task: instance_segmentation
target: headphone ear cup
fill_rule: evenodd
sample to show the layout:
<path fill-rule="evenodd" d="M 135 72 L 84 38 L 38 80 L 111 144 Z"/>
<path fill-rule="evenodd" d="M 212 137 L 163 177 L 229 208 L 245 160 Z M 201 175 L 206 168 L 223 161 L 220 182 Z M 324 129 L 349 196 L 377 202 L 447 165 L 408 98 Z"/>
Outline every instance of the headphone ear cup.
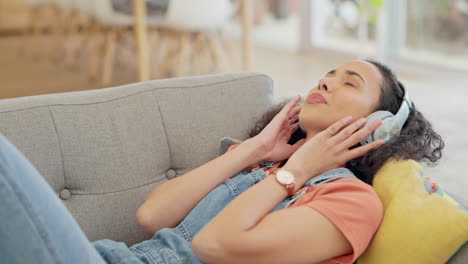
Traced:
<path fill-rule="evenodd" d="M 365 126 L 369 125 L 376 120 L 382 120 L 382 125 L 375 130 L 366 137 L 361 141 L 361 145 L 364 145 L 370 143 L 379 139 L 383 139 L 387 142 L 392 136 L 392 134 L 395 130 L 395 125 L 399 126 L 397 121 L 392 113 L 388 111 L 377 111 L 367 116 L 368 120 Z M 400 131 L 398 130 L 397 134 Z"/>

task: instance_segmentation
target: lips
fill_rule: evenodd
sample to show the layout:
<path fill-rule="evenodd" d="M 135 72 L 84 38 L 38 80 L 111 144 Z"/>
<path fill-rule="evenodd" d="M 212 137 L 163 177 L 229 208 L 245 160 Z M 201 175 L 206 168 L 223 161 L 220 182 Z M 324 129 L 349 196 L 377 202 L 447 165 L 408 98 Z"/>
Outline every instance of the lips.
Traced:
<path fill-rule="evenodd" d="M 327 104 L 327 102 L 323 96 L 321 94 L 317 93 L 313 93 L 307 98 L 306 102 L 310 104 Z"/>

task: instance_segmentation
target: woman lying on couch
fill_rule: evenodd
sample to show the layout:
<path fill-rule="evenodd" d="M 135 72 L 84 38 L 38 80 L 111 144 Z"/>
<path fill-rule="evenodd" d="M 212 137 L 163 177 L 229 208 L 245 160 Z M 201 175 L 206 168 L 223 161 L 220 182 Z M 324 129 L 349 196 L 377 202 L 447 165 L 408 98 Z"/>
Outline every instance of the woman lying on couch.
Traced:
<path fill-rule="evenodd" d="M 443 141 L 412 103 L 403 86 L 386 66 L 372 61 L 352 61 L 344 64 L 326 74 L 299 105 L 299 96 L 267 113 L 255 126 L 249 139 L 230 148 L 228 152 L 182 176 L 166 182 L 155 188 L 138 210 L 137 219 L 142 228 L 154 235 L 151 239 L 129 247 L 123 243 L 105 239 L 90 243 L 65 207 L 33 166 L 4 137 L 0 136 L 0 238 L 0 258 L 2 263 L 277 263 L 352 263 L 363 253 L 380 225 L 383 214 L 382 204 L 371 185 L 374 173 L 390 158 L 409 158 L 419 161 L 436 162 L 441 156 Z"/>

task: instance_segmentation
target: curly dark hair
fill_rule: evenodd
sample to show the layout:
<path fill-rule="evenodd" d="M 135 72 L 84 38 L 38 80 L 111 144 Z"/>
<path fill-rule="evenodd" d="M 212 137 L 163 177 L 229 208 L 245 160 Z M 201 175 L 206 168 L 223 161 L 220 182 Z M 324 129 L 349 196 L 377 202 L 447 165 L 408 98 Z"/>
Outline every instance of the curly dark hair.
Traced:
<path fill-rule="evenodd" d="M 431 124 L 413 104 L 407 120 L 401 131 L 400 135 L 392 138 L 385 144 L 379 148 L 371 150 L 365 155 L 354 159 L 347 162 L 346 167 L 352 171 L 359 179 L 371 185 L 375 174 L 388 159 L 392 158 L 397 160 L 406 159 L 412 159 L 419 162 L 424 162 L 430 166 L 436 165 L 438 160 L 442 157 L 442 150 L 445 145 L 440 135 L 434 131 Z M 396 114 L 402 104 L 404 97 L 404 86 L 397 78 L 391 69 L 385 65 L 379 62 L 370 60 L 365 60 L 378 68 L 383 78 L 381 85 L 380 101 L 375 111 L 384 110 Z M 260 133 L 263 129 L 283 107 L 291 99 L 287 99 L 275 105 L 263 114 L 262 118 L 256 122 L 254 126 L 248 132 L 249 136 L 253 137 Z M 293 144 L 299 140 L 306 137 L 306 133 L 303 130 L 299 129 L 292 134 L 288 144 Z"/>

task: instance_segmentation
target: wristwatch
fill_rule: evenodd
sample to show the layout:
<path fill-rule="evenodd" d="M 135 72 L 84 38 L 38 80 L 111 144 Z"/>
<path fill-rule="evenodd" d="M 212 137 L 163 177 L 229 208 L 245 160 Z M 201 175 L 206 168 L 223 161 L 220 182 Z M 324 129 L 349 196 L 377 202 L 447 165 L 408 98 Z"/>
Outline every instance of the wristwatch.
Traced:
<path fill-rule="evenodd" d="M 288 196 L 290 196 L 294 194 L 295 184 L 295 177 L 291 172 L 284 169 L 280 169 L 275 173 L 275 177 L 278 183 L 286 187 L 286 188 L 288 192 Z"/>

